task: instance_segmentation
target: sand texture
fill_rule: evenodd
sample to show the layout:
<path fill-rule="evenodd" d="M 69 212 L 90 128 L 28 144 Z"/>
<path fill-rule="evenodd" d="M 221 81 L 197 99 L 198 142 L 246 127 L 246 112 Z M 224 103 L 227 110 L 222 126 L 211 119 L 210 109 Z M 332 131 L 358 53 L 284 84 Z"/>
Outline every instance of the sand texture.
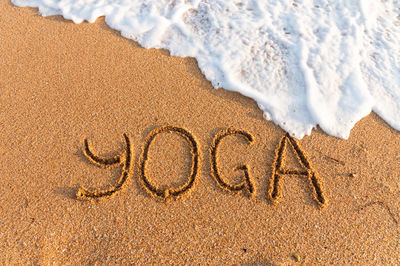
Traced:
<path fill-rule="evenodd" d="M 220 89 L 215 90 L 200 72 L 194 59 L 171 57 L 167 51 L 143 48 L 112 30 L 102 21 L 77 25 L 60 17 L 41 17 L 35 9 L 13 7 L 9 1 L 0 1 L 0 264 L 127 264 L 131 263 L 200 264 L 263 264 L 267 265 L 310 264 L 400 264 L 400 133 L 389 126 L 373 113 L 356 124 L 348 141 L 331 137 L 319 130 L 313 131 L 312 135 L 296 141 L 271 122 L 266 120 L 254 101 L 239 94 Z"/>

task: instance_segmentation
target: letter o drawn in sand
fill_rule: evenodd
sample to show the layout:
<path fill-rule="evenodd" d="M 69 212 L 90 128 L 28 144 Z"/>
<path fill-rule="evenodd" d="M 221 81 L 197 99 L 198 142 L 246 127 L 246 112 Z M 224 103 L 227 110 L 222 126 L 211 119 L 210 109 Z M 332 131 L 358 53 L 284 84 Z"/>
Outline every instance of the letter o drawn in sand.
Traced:
<path fill-rule="evenodd" d="M 139 167 L 139 177 L 144 187 L 151 195 L 164 199 L 168 199 L 172 197 L 178 197 L 189 191 L 190 189 L 194 187 L 196 175 L 197 175 L 199 166 L 199 153 L 198 146 L 192 134 L 186 130 L 182 128 L 166 125 L 168 126 L 163 126 L 152 131 L 148 136 L 145 141 L 143 151 L 140 158 Z M 173 188 L 161 189 L 152 184 L 146 175 L 146 162 L 148 158 L 149 149 L 150 145 L 156 136 L 162 133 L 175 133 L 184 138 L 191 147 L 192 161 L 191 172 L 189 177 L 185 184 L 177 188 Z"/>
<path fill-rule="evenodd" d="M 89 198 L 98 199 L 104 197 L 108 197 L 121 190 L 126 181 L 130 175 L 132 171 L 132 149 L 130 140 L 126 133 L 124 136 L 126 147 L 125 152 L 122 153 L 110 158 L 104 158 L 96 155 L 91 151 L 89 143 L 87 139 L 84 140 L 84 144 L 85 146 L 83 152 L 85 156 L 89 161 L 98 166 L 106 169 L 111 168 L 117 167 L 123 164 L 121 175 L 115 186 L 109 189 L 105 190 L 100 190 L 90 191 L 82 187 L 78 191 L 76 195 L 78 199 L 84 199 Z"/>
<path fill-rule="evenodd" d="M 235 170 L 243 170 L 244 174 L 244 179 L 241 183 L 234 185 L 227 183 L 221 176 L 218 171 L 217 162 L 217 154 L 218 146 L 221 142 L 223 138 L 232 135 L 236 135 L 243 136 L 247 141 L 250 145 L 253 141 L 253 137 L 248 133 L 244 131 L 228 128 L 229 129 L 219 131 L 214 138 L 210 149 L 211 169 L 211 173 L 214 178 L 219 186 L 224 189 L 231 192 L 243 191 L 247 189 L 251 198 L 255 193 L 255 189 L 250 178 L 248 171 L 248 167 L 245 165 L 236 166 Z"/>

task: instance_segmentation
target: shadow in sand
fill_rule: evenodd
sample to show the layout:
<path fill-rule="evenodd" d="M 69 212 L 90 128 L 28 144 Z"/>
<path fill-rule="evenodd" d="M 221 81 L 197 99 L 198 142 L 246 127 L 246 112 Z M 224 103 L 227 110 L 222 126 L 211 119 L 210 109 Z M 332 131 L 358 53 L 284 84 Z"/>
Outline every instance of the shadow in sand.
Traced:
<path fill-rule="evenodd" d="M 78 191 L 79 185 L 74 186 L 76 187 L 58 187 L 54 189 L 54 193 L 63 197 L 76 200 L 76 192 Z"/>

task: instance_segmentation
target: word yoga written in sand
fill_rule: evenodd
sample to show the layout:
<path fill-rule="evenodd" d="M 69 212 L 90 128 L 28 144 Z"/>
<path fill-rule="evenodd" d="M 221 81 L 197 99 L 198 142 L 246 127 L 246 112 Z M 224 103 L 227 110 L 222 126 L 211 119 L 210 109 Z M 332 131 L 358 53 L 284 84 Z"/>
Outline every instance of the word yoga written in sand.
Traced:
<path fill-rule="evenodd" d="M 167 125 L 158 128 L 149 133 L 145 140 L 143 150 L 138 162 L 139 170 L 139 180 L 145 190 L 152 196 L 163 199 L 168 200 L 172 198 L 176 199 L 186 194 L 195 188 L 196 180 L 200 165 L 200 154 L 199 147 L 195 138 L 190 132 L 182 128 Z M 149 178 L 146 169 L 146 165 L 149 155 L 149 149 L 156 136 L 163 133 L 172 133 L 182 137 L 190 147 L 192 164 L 190 174 L 185 183 L 178 187 L 171 187 L 164 189 L 157 186 L 154 181 Z M 326 206 L 326 201 L 320 179 L 306 154 L 302 149 L 297 141 L 288 134 L 285 134 L 281 139 L 275 153 L 275 159 L 272 165 L 272 175 L 269 181 L 268 198 L 274 204 L 280 201 L 282 196 L 282 180 L 283 176 L 300 176 L 308 179 L 314 200 L 321 207 Z M 83 153 L 88 160 L 94 164 L 102 168 L 108 169 L 116 167 L 121 167 L 121 176 L 113 187 L 105 190 L 89 190 L 81 187 L 76 194 L 77 198 L 82 199 L 97 199 L 109 197 L 120 191 L 132 176 L 133 160 L 131 141 L 127 134 L 124 134 L 125 146 L 125 150 L 119 154 L 109 158 L 100 157 L 94 153 L 87 139 L 84 140 L 84 148 Z M 230 192 L 242 192 L 250 197 L 254 197 L 256 193 L 256 188 L 249 173 L 249 169 L 247 165 L 239 165 L 233 170 L 242 171 L 243 175 L 241 182 L 234 184 L 229 183 L 221 174 L 218 169 L 218 148 L 225 138 L 229 136 L 234 136 L 245 139 L 250 146 L 254 141 L 253 135 L 243 130 L 229 128 L 220 131 L 215 135 L 210 148 L 210 154 L 211 174 L 217 185 L 223 189 Z M 287 146 L 290 146 L 303 170 L 293 170 L 285 168 L 285 155 L 288 151 Z"/>

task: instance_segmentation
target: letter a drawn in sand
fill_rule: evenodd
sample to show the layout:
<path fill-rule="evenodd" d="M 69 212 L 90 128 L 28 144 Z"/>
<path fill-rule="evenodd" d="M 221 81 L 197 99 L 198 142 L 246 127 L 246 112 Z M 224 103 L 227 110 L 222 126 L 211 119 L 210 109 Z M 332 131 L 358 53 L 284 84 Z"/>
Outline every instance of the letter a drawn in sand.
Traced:
<path fill-rule="evenodd" d="M 76 194 L 77 198 L 81 199 L 85 199 L 89 198 L 98 199 L 104 197 L 108 197 L 121 190 L 128 178 L 131 174 L 132 170 L 132 149 L 130 140 L 126 133 L 124 137 L 126 145 L 125 151 L 122 153 L 110 158 L 105 158 L 95 155 L 91 150 L 87 139 L 84 140 L 84 148 L 83 152 L 86 158 L 91 162 L 99 167 L 108 169 L 117 167 L 122 165 L 122 170 L 121 175 L 115 186 L 112 187 L 106 190 L 98 190 L 90 191 L 86 189 L 81 187 Z"/>
<path fill-rule="evenodd" d="M 253 141 L 253 137 L 248 133 L 244 131 L 228 128 L 229 129 L 219 131 L 214 138 L 210 149 L 211 169 L 211 174 L 214 178 L 219 186 L 223 189 L 231 192 L 235 192 L 248 190 L 249 195 L 250 197 L 254 196 L 255 192 L 255 188 L 251 180 L 249 174 L 247 165 L 241 165 L 236 167 L 235 170 L 243 170 L 244 177 L 242 182 L 234 185 L 227 182 L 222 178 L 218 171 L 217 162 L 217 157 L 218 146 L 221 142 L 223 138 L 232 135 L 236 135 L 244 137 L 250 145 Z"/>
<path fill-rule="evenodd" d="M 321 184 L 320 178 L 318 176 L 316 171 L 311 167 L 310 161 L 307 157 L 305 153 L 300 147 L 297 141 L 288 134 L 285 134 L 280 141 L 278 148 L 276 149 L 276 153 L 274 162 L 272 166 L 272 176 L 269 188 L 268 195 L 269 199 L 274 203 L 280 202 L 281 196 L 282 187 L 281 180 L 283 175 L 297 175 L 306 177 L 309 181 L 310 185 L 313 190 L 313 197 L 314 199 L 320 207 L 326 206 L 326 201 L 323 190 Z M 295 170 L 291 170 L 285 169 L 284 164 L 285 154 L 287 143 L 292 147 L 298 160 L 300 164 L 305 170 L 303 171 Z"/>
<path fill-rule="evenodd" d="M 163 199 L 168 200 L 172 197 L 179 197 L 189 191 L 194 187 L 195 183 L 195 179 L 198 172 L 199 164 L 199 152 L 197 143 L 193 135 L 186 130 L 182 128 L 166 125 L 168 126 L 163 126 L 152 131 L 148 136 L 145 141 L 143 151 L 140 158 L 139 167 L 139 177 L 144 188 L 152 195 Z M 162 133 L 175 133 L 184 138 L 191 147 L 192 161 L 191 173 L 186 183 L 179 187 L 175 188 L 160 189 L 153 185 L 149 179 L 146 175 L 146 169 L 145 169 L 149 151 L 150 145 L 156 136 Z"/>

